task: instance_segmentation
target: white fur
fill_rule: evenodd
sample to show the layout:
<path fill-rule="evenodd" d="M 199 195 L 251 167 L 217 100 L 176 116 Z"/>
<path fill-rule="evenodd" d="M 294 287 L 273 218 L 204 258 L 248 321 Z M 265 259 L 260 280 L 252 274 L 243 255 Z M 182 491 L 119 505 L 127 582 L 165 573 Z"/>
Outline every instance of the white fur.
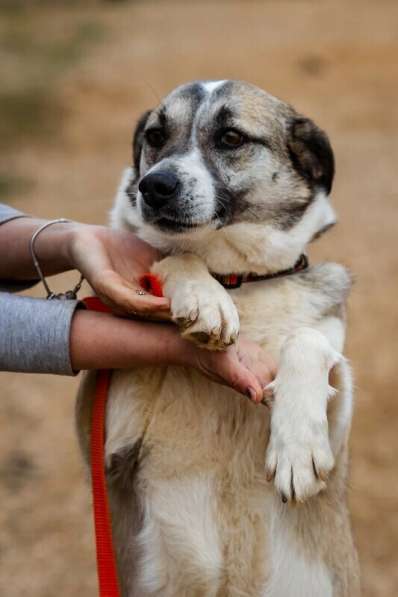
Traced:
<path fill-rule="evenodd" d="M 329 372 L 341 359 L 341 355 L 334 350 L 326 337 L 315 329 L 302 327 L 294 331 L 283 343 L 280 358 L 277 377 L 271 385 L 275 396 L 271 426 L 271 437 L 267 452 L 266 466 L 269 476 L 275 476 L 275 485 L 282 495 L 302 501 L 317 493 L 325 487 L 325 481 L 334 464 L 334 460 L 329 441 L 327 415 L 327 401 L 330 394 L 329 383 Z M 313 475 L 315 467 L 317 475 Z"/>
<path fill-rule="evenodd" d="M 194 204 L 192 220 L 199 223 L 206 223 L 213 215 L 215 203 L 215 196 L 213 180 L 203 161 L 201 154 L 195 146 L 192 151 L 186 155 L 174 161 L 179 172 L 181 172 L 182 177 L 186 176 L 195 181 Z"/>
<path fill-rule="evenodd" d="M 202 87 L 210 94 L 226 82 L 225 80 L 220 80 L 218 81 L 210 81 L 202 84 Z"/>
<path fill-rule="evenodd" d="M 271 542 L 270 554 L 272 571 L 271 578 L 264 591 L 264 597 L 333 597 L 333 588 L 330 573 L 322 560 L 316 557 L 308 558 L 300 545 L 295 544 L 292 540 L 289 528 L 277 509 L 273 512 L 270 526 Z"/>
<path fill-rule="evenodd" d="M 198 476 L 187 480 L 172 479 L 158 487 L 154 484 L 146 503 L 146 522 L 138 539 L 143 548 L 144 557 L 141 563 L 144 573 L 142 581 L 143 589 L 152 594 L 157 592 L 165 597 L 173 597 L 177 595 L 189 595 L 188 587 L 202 587 L 205 595 L 215 595 L 222 570 L 222 553 L 216 521 L 215 499 L 212 479 L 206 476 L 202 478 Z M 159 534 L 159 528 L 164 531 Z"/>
<path fill-rule="evenodd" d="M 131 208 L 131 204 L 128 196 L 126 192 L 126 189 L 130 181 L 134 175 L 133 169 L 129 167 L 123 170 L 120 182 L 117 191 L 113 208 L 110 213 L 110 221 L 111 227 L 118 229 L 134 229 L 139 225 L 140 219 L 136 210 Z"/>

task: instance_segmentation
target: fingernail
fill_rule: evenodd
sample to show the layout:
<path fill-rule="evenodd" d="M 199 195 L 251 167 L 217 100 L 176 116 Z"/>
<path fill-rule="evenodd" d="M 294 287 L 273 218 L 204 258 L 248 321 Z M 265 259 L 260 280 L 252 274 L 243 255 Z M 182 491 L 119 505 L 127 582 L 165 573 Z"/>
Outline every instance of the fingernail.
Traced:
<path fill-rule="evenodd" d="M 246 393 L 246 394 L 251 401 L 256 402 L 256 394 L 255 390 L 251 387 L 248 387 Z"/>

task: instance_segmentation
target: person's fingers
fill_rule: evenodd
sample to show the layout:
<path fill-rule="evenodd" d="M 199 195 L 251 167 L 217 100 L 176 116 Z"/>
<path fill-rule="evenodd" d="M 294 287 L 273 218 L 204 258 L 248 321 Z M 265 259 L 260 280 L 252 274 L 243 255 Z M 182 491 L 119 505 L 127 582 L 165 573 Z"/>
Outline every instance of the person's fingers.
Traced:
<path fill-rule="evenodd" d="M 244 358 L 236 346 L 231 346 L 224 352 L 211 352 L 204 349 L 192 348 L 195 366 L 210 379 L 228 386 L 258 404 L 262 402 L 264 397 L 264 388 L 274 380 L 276 372 L 276 365 L 270 355 L 263 351 L 259 351 L 255 344 L 246 343 Z M 248 357 L 251 351 L 251 358 Z"/>
<path fill-rule="evenodd" d="M 231 373 L 231 384 L 234 389 L 247 397 L 254 402 L 260 402 L 263 395 L 262 387 L 257 377 L 246 366 L 239 362 L 235 362 L 233 371 Z"/>
<path fill-rule="evenodd" d="M 154 310 L 140 311 L 137 309 L 123 308 L 117 305 L 105 297 L 98 295 L 102 302 L 106 304 L 110 309 L 114 315 L 119 316 L 123 318 L 131 318 L 153 322 L 173 323 L 171 312 L 168 310 L 156 310 L 156 307 Z"/>
<path fill-rule="evenodd" d="M 112 309 L 121 314 L 133 315 L 138 314 L 144 316 L 148 315 L 159 316 L 162 312 L 166 315 L 169 311 L 170 307 L 169 300 L 161 297 L 154 297 L 151 295 L 139 296 L 141 295 L 134 296 L 134 290 L 120 288 L 113 292 L 100 293 L 101 297 Z"/>
<path fill-rule="evenodd" d="M 276 373 L 276 365 L 272 358 L 266 353 L 260 353 L 261 361 L 257 358 L 252 361 L 248 359 L 241 361 L 244 366 L 254 375 L 262 389 L 261 395 L 257 394 L 255 399 L 257 402 L 261 402 L 263 398 L 263 394 L 264 388 L 274 380 Z"/>
<path fill-rule="evenodd" d="M 130 283 L 127 284 L 117 273 L 111 272 L 94 285 L 94 289 L 109 306 L 126 314 L 132 314 L 137 313 L 143 315 L 170 310 L 170 303 L 168 299 L 164 297 L 156 297 L 143 290 L 138 284 Z"/>

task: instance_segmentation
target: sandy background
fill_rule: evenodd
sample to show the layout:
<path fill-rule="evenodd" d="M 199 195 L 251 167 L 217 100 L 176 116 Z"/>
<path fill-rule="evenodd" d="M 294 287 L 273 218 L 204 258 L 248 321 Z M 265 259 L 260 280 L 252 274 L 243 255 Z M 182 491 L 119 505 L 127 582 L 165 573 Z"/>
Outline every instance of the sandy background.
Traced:
<path fill-rule="evenodd" d="M 398 479 L 396 461 L 398 445 L 398 406 L 396 400 L 396 349 L 398 325 L 397 189 L 398 143 L 398 4 L 392 1 L 364 2 L 311 1 L 249 2 L 143 2 L 7 2 L 0 0 L 0 197 L 25 211 L 49 218 L 62 216 L 90 222 L 105 222 L 122 166 L 129 162 L 131 132 L 135 119 L 169 90 L 183 81 L 202 78 L 240 78 L 249 80 L 290 101 L 329 132 L 337 159 L 337 177 L 333 193 L 341 224 L 311 249 L 311 260 L 330 259 L 343 262 L 353 270 L 358 279 L 350 301 L 348 354 L 354 366 L 356 381 L 356 408 L 352 438 L 351 506 L 356 539 L 361 556 L 364 597 L 395 597 L 398 593 Z M 78 379 L 0 374 L 0 594 L 9 597 L 69 597 L 73 595 L 96 596 L 96 587 L 89 494 L 82 471 L 73 428 L 73 405 Z M 61 289 L 74 275 L 56 281 Z"/>

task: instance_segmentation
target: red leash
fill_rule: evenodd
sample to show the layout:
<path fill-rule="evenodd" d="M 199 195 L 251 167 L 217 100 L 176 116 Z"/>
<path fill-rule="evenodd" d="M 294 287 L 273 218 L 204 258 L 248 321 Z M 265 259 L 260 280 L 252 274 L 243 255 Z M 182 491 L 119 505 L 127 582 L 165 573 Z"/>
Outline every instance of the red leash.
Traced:
<path fill-rule="evenodd" d="M 98 370 L 97 375 L 92 414 L 91 437 L 90 451 L 93 507 L 96 545 L 97 569 L 99 588 L 99 597 L 121 597 L 117 573 L 115 553 L 112 538 L 111 518 L 106 484 L 105 469 L 105 428 L 106 406 L 111 376 L 111 370 Z M 157 277 L 152 274 L 146 274 L 141 278 L 140 283 L 144 289 L 156 296 L 163 296 L 161 284 Z M 83 301 L 87 309 L 107 313 L 112 311 L 96 297 L 86 297 Z"/>
<path fill-rule="evenodd" d="M 120 593 L 116 567 L 116 562 L 112 539 L 111 519 L 106 485 L 105 470 L 105 455 L 104 451 L 106 406 L 111 375 L 111 370 L 98 370 L 97 375 L 92 414 L 90 454 L 92 492 L 97 562 L 97 571 L 100 597 L 120 597 Z M 111 313 L 109 308 L 96 297 L 87 297 L 83 302 L 89 310 Z"/>

